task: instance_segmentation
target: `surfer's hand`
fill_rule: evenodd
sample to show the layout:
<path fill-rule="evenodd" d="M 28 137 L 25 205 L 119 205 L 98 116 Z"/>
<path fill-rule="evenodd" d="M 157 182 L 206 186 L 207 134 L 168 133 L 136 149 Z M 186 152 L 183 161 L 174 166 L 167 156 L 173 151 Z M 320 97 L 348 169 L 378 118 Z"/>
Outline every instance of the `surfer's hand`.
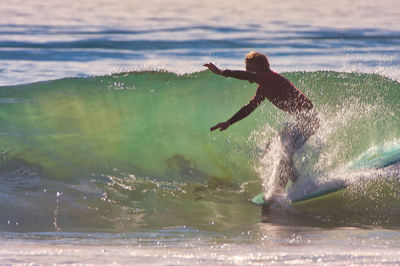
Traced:
<path fill-rule="evenodd" d="M 216 125 L 210 128 L 210 131 L 214 131 L 216 129 L 220 128 L 220 131 L 222 131 L 226 129 L 230 126 L 230 124 L 227 120 L 226 122 L 223 122 L 219 123 Z"/>
<path fill-rule="evenodd" d="M 216 66 L 212 63 L 211 62 L 207 64 L 202 65 L 206 67 L 214 73 L 220 75 L 222 75 L 223 71 Z"/>

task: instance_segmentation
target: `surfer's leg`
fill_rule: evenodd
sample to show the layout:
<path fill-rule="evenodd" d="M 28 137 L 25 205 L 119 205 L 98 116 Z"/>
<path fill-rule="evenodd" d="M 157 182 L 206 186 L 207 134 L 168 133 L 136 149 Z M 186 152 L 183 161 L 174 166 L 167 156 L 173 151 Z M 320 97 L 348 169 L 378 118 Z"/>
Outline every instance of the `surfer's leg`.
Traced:
<path fill-rule="evenodd" d="M 315 134 L 319 127 L 319 119 L 318 114 L 315 110 L 311 110 L 310 112 L 300 115 L 294 124 L 291 134 L 291 148 L 288 152 L 289 156 L 289 161 L 291 172 L 290 176 L 292 181 L 294 182 L 298 179 L 299 175 L 298 171 L 294 168 L 293 157 L 295 153 L 304 146 L 304 145 L 313 134 Z"/>
<path fill-rule="evenodd" d="M 294 156 L 297 151 L 303 146 L 308 139 L 315 131 L 303 130 L 304 129 L 302 121 L 297 120 L 296 122 L 286 124 L 280 135 L 283 151 L 283 155 L 280 162 L 279 166 L 279 170 L 281 174 L 280 186 L 285 187 L 289 179 L 296 183 L 300 175 L 296 169 L 294 163 Z"/>
<path fill-rule="evenodd" d="M 291 172 L 290 172 L 289 176 L 293 183 L 297 181 L 300 175 L 296 169 L 294 165 L 293 160 L 291 157 L 289 163 L 289 168 Z M 293 157 L 293 154 L 292 155 Z"/>
<path fill-rule="evenodd" d="M 294 146 L 295 150 L 299 149 L 307 142 L 310 137 L 316 133 L 320 125 L 319 123 L 320 121 L 319 117 L 317 112 L 314 109 L 310 111 L 299 115 L 296 120 L 295 125 L 297 133 Z"/>
<path fill-rule="evenodd" d="M 290 178 L 294 182 L 297 178 L 298 174 L 294 167 L 293 161 L 293 157 L 295 150 L 294 144 L 295 128 L 293 123 L 287 123 L 284 127 L 280 134 L 280 139 L 282 147 L 282 154 L 279 162 L 277 172 L 278 170 L 278 184 L 279 188 L 283 190 L 286 186 Z"/>
<path fill-rule="evenodd" d="M 279 167 L 280 177 L 279 183 L 282 188 L 284 188 L 289 180 L 291 178 L 292 182 L 296 182 L 299 176 L 299 174 L 294 165 L 293 158 L 295 151 L 290 149 L 288 150 L 287 150 L 285 155 L 281 159 L 279 163 Z"/>

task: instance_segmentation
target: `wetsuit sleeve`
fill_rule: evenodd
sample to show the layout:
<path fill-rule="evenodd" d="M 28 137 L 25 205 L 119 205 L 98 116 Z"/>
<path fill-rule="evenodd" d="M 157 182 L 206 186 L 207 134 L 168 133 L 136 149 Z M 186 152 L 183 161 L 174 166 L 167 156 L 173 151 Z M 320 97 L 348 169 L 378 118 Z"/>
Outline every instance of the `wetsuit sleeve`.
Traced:
<path fill-rule="evenodd" d="M 261 103 L 265 98 L 265 96 L 261 93 L 261 89 L 259 87 L 255 95 L 250 102 L 243 107 L 233 116 L 227 121 L 231 124 L 232 124 L 246 117 L 256 109 Z"/>
<path fill-rule="evenodd" d="M 236 70 L 224 70 L 222 73 L 223 76 L 227 77 L 231 77 L 242 80 L 246 80 L 251 82 L 255 82 L 260 83 L 258 82 L 257 81 L 257 76 L 255 72 L 244 71 Z"/>

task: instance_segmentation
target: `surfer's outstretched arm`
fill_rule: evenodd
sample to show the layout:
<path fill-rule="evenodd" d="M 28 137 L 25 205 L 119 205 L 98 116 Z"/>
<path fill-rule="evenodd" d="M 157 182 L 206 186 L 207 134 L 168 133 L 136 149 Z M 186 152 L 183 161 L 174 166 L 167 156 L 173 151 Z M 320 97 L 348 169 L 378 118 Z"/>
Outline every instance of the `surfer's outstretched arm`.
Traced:
<path fill-rule="evenodd" d="M 257 76 L 255 72 L 246 71 L 236 70 L 222 70 L 220 69 L 212 63 L 202 65 L 206 67 L 214 73 L 226 77 L 230 77 L 242 80 L 246 80 L 250 82 L 257 82 Z"/>
<path fill-rule="evenodd" d="M 205 66 L 206 67 L 211 71 L 216 74 L 221 75 L 222 75 L 223 71 L 216 66 L 214 64 L 210 62 L 211 63 L 207 63 L 202 66 Z"/>
<path fill-rule="evenodd" d="M 231 125 L 242 119 L 246 117 L 256 109 L 265 98 L 265 96 L 261 93 L 261 89 L 259 88 L 256 93 L 255 95 L 250 102 L 243 107 L 235 114 L 229 119 L 227 121 L 219 123 L 209 129 L 212 131 L 219 128 L 220 128 L 220 132 L 226 129 Z"/>

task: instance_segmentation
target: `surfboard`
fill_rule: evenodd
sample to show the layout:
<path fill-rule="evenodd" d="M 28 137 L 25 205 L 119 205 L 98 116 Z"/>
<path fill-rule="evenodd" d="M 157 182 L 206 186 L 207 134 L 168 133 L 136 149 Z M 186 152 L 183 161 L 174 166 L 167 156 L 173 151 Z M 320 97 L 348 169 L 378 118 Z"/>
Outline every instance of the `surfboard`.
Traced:
<path fill-rule="evenodd" d="M 343 212 L 343 206 L 347 206 L 348 202 L 348 198 L 346 194 L 346 186 L 342 186 L 334 187 L 327 189 L 316 191 L 297 199 L 289 203 L 293 212 L 292 214 L 298 214 L 296 215 L 315 217 L 315 216 L 322 217 L 341 217 Z M 261 206 L 262 222 L 269 222 L 271 217 L 270 209 L 271 207 L 271 202 L 263 199 L 264 195 L 265 194 L 261 193 L 252 198 L 252 203 Z M 277 215 L 280 217 L 281 215 L 286 216 L 281 213 Z"/>
<path fill-rule="evenodd" d="M 292 205 L 300 205 L 305 202 L 313 200 L 317 200 L 333 196 L 335 193 L 340 191 L 346 188 L 347 187 L 343 185 L 341 186 L 335 187 L 323 190 L 317 191 L 298 199 L 291 202 Z M 264 199 L 264 193 L 261 193 L 257 195 L 250 201 L 253 203 L 257 205 L 269 205 L 270 201 Z"/>
<path fill-rule="evenodd" d="M 369 168 L 382 169 L 400 163 L 400 147 L 393 145 L 393 147 L 386 148 L 382 147 L 374 149 L 363 154 L 353 163 L 349 167 L 349 171 Z M 308 195 L 302 197 L 291 202 L 291 205 L 296 206 L 301 206 L 306 205 L 309 203 L 319 201 L 323 199 L 335 200 L 333 199 L 335 196 L 342 195 L 343 190 L 347 187 L 345 185 L 341 185 L 336 187 L 330 188 L 323 190 L 316 191 Z M 253 198 L 251 202 L 257 205 L 268 205 L 271 203 L 269 201 L 264 199 L 264 194 L 260 193 Z M 288 192 L 288 188 L 293 184 L 290 181 L 284 190 Z"/>
<path fill-rule="evenodd" d="M 374 168 L 379 169 L 384 168 L 388 166 L 400 163 L 400 146 L 396 145 L 397 143 L 392 145 L 394 146 L 389 148 L 385 147 L 375 147 L 369 150 L 364 153 L 354 162 L 349 165 L 349 170 L 356 170 L 366 168 Z"/>

